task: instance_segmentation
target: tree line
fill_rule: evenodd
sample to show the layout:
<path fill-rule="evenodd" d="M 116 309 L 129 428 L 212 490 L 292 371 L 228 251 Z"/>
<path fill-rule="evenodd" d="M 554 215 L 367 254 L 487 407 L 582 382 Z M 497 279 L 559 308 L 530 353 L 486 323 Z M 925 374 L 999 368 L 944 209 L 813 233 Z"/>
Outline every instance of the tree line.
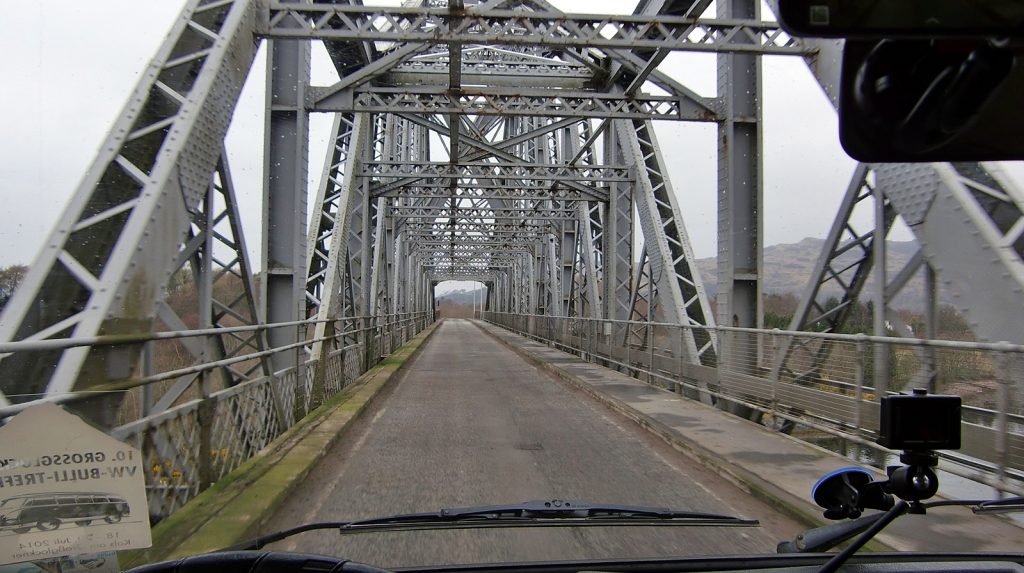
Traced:
<path fill-rule="evenodd" d="M 789 329 L 798 306 L 799 300 L 794 293 L 775 294 L 765 294 L 763 301 L 764 315 L 764 327 L 768 329 Z M 942 339 L 971 341 L 975 339 L 968 323 L 955 307 L 943 303 L 937 309 L 937 337 Z M 845 322 L 836 332 L 844 334 L 863 334 L 874 335 L 873 328 L 873 301 L 855 303 Z M 911 330 L 914 337 L 924 338 L 926 324 L 923 314 L 904 309 L 896 310 L 898 316 Z M 840 305 L 838 297 L 827 298 L 823 306 L 826 312 Z M 806 330 L 823 331 L 827 325 L 819 323 Z M 893 335 L 891 331 L 880 335 Z"/>

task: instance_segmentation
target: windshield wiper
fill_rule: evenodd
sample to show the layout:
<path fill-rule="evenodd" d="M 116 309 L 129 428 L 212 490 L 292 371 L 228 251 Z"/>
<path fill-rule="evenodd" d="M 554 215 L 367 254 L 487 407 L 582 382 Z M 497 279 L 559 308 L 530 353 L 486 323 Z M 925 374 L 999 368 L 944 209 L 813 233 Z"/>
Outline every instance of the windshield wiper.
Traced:
<path fill-rule="evenodd" d="M 435 512 L 403 514 L 357 521 L 312 523 L 270 534 L 231 546 L 225 550 L 259 549 L 270 543 L 278 541 L 299 533 L 316 530 L 336 529 L 342 534 L 367 532 L 454 529 L 529 527 L 626 526 L 732 526 L 747 527 L 760 525 L 758 521 L 711 513 L 672 510 L 667 508 L 611 504 L 598 504 L 567 500 L 542 500 L 515 504 L 445 509 Z"/>
<path fill-rule="evenodd" d="M 798 535 L 794 540 L 778 543 L 777 553 L 799 553 L 824 552 L 857 535 L 861 534 L 888 515 L 883 512 L 869 515 L 848 521 L 843 521 L 808 530 Z M 920 504 L 923 509 L 929 509 L 950 506 L 969 506 L 974 513 L 989 513 L 1018 512 L 1024 510 L 1024 496 L 990 500 L 944 500 Z"/>

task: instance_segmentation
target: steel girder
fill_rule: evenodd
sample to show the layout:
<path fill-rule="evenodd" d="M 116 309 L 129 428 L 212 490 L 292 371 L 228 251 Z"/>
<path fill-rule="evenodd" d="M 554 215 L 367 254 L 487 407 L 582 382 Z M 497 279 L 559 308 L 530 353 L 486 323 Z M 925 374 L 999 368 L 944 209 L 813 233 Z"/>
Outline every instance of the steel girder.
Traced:
<path fill-rule="evenodd" d="M 515 257 L 510 253 L 499 256 L 488 253 L 456 253 L 439 252 L 435 253 L 415 253 L 414 258 L 420 265 L 440 267 L 462 267 L 468 270 L 480 271 L 489 269 L 495 265 L 507 266 Z"/>
<path fill-rule="evenodd" d="M 594 16 L 524 10 L 467 8 L 453 14 L 448 8 L 426 9 L 418 7 L 388 8 L 327 4 L 294 5 L 271 1 L 269 19 L 261 33 L 270 38 L 309 38 L 358 41 L 482 44 L 555 47 L 636 49 L 647 48 L 684 51 L 727 52 L 792 55 L 806 53 L 806 49 L 784 33 L 776 24 L 744 19 L 706 19 L 662 15 Z"/>
<path fill-rule="evenodd" d="M 382 205 L 380 201 L 369 196 L 367 180 L 359 176 L 358 169 L 363 163 L 374 161 L 395 161 L 394 136 L 396 117 L 381 115 L 370 115 L 365 145 L 360 161 L 352 166 L 357 177 L 353 192 L 353 204 L 357 206 L 357 218 L 349 229 L 348 251 L 342 256 L 347 256 L 350 265 L 349 282 L 353 291 L 353 307 L 349 316 L 370 316 L 377 306 L 376 278 L 379 271 L 378 264 L 380 260 L 378 245 L 384 237 L 379 233 L 385 215 L 378 210 Z"/>
<path fill-rule="evenodd" d="M 357 301 L 354 293 L 361 291 L 356 285 L 360 277 L 355 276 L 348 262 L 352 257 L 348 256 L 351 248 L 360 249 L 361 245 L 358 236 L 362 229 L 353 230 L 352 226 L 358 224 L 361 228 L 362 216 L 365 210 L 359 178 L 355 174 L 356 169 L 366 152 L 372 118 L 366 115 L 346 116 L 339 114 L 335 119 L 333 130 L 333 146 L 325 166 L 313 219 L 316 223 L 310 228 L 310 233 L 315 239 L 309 254 L 311 263 L 306 296 L 306 313 L 319 319 L 315 328 L 315 338 L 320 339 L 330 333 L 334 320 L 343 316 L 355 316 Z M 311 349 L 312 356 L 317 357 L 337 348 L 328 347 L 317 341 Z"/>
<path fill-rule="evenodd" d="M 374 236 L 374 259 L 371 289 L 372 295 L 371 314 L 388 314 L 394 311 L 397 304 L 397 291 L 393 291 L 404 278 L 403 267 L 395 264 L 405 243 L 393 212 L 388 211 L 391 200 L 384 198 L 376 198 L 376 222 Z M 414 158 L 413 150 L 419 145 L 418 137 L 421 127 L 412 124 L 403 116 L 389 116 L 385 141 L 386 157 L 393 161 L 409 162 L 420 159 L 417 153 Z"/>
<path fill-rule="evenodd" d="M 489 284 L 489 304 L 520 312 L 627 318 L 632 310 L 697 327 L 683 355 L 692 362 L 715 364 L 715 345 L 698 334 L 713 323 L 650 122 L 652 117 L 721 122 L 722 140 L 748 142 L 746 163 L 734 147 L 722 156 L 722 245 L 729 245 L 718 309 L 723 319 L 743 324 L 759 318 L 760 180 L 756 59 L 763 53 L 815 54 L 819 79 L 831 68 L 827 45 L 798 44 L 759 19 L 749 0 L 719 3 L 726 19 L 700 20 L 707 3 L 644 2 L 645 14 L 623 17 L 587 17 L 509 8 L 395 9 L 299 3 L 196 0 L 190 3 L 139 86 L 40 258 L 0 320 L 4 341 L 147 331 L 157 317 L 180 325 L 158 302 L 167 279 L 186 259 L 196 271 L 204 324 L 232 317 L 255 300 L 240 234 L 227 242 L 210 222 L 237 216 L 211 205 L 232 202 L 226 170 L 216 173 L 224 132 L 254 50 L 254 33 L 273 38 L 267 157 L 265 277 L 270 320 L 308 316 L 331 319 L 431 306 L 431 282 L 445 278 L 480 280 Z M 877 186 L 922 242 L 922 258 L 937 268 L 944 283 L 968 293 L 996 291 L 992 301 L 968 295 L 959 303 L 982 339 L 1019 339 L 1023 223 L 1021 194 L 994 169 L 975 165 L 873 166 Z M 3 392 L 60 394 L 131 374 L 138 353 L 81 349 L 27 361 L 18 354 L 3 356 Z M 304 229 L 306 113 L 312 109 L 363 110 L 340 116 L 308 235 Z M 722 51 L 722 98 L 700 98 L 655 69 L 670 50 Z M 239 265 L 223 264 L 249 280 L 241 306 L 219 300 L 211 287 L 218 273 L 214 241 L 239 255 Z M 307 91 L 308 48 L 303 38 L 325 38 L 342 78 L 336 85 Z M 450 150 L 444 163 L 430 155 L 431 129 Z M 642 227 L 646 246 L 639 265 L 634 261 L 634 222 Z M 835 242 L 820 268 L 823 278 L 843 245 Z M 228 349 L 193 347 L 196 357 L 223 355 Z M 670 95 L 652 96 L 641 91 L 648 80 Z M 487 77 L 495 82 L 472 93 L 465 87 Z M 901 272 L 883 289 L 887 295 L 906 277 Z M 381 53 L 372 42 L 399 42 Z M 225 379 L 243 380 L 245 372 L 225 372 Z M 262 312 L 254 307 L 247 313 L 258 321 Z M 295 331 L 274 342 L 296 340 Z M 597 115 L 601 124 L 579 119 Z"/>
<path fill-rule="evenodd" d="M 463 249 L 476 248 L 503 247 L 515 248 L 517 250 L 531 246 L 536 243 L 536 238 L 521 237 L 517 236 L 504 238 L 488 236 L 461 236 L 456 246 Z M 422 250 L 435 250 L 439 247 L 446 247 L 451 245 L 451 241 L 440 236 L 407 234 L 405 238 L 414 239 L 415 243 L 409 247 L 411 252 Z"/>
<path fill-rule="evenodd" d="M 464 273 L 452 273 L 444 271 L 437 271 L 427 268 L 424 272 L 424 277 L 428 280 L 434 283 L 438 283 L 446 281 L 457 281 L 494 282 L 500 280 L 500 275 L 492 274 Z M 433 289 L 426 295 L 430 302 L 434 300 Z"/>
<path fill-rule="evenodd" d="M 252 270 L 226 154 L 224 152 L 207 195 L 191 214 L 193 222 L 178 257 L 176 274 L 180 273 L 187 284 L 190 280 L 195 290 L 196 307 L 186 310 L 196 312 L 196 321 L 191 324 L 164 301 L 160 301 L 157 311 L 157 319 L 167 330 L 178 330 L 218 328 L 262 323 L 262 311 L 258 308 Z M 149 390 L 143 394 L 141 413 L 147 415 L 163 412 L 172 406 L 199 380 L 201 395 L 207 395 L 214 390 L 235 385 L 268 374 L 271 366 L 265 357 L 250 362 L 224 366 L 217 374 L 210 372 L 192 373 L 181 376 L 158 397 Z M 260 331 L 246 332 L 231 331 L 208 341 L 187 338 L 180 341 L 185 352 L 196 362 L 206 362 L 261 352 L 267 349 L 266 334 Z M 153 375 L 151 360 L 144 360 L 143 375 Z M 186 286 L 179 283 L 178 290 Z"/>
<path fill-rule="evenodd" d="M 603 279 L 603 223 L 606 206 L 602 202 L 578 205 L 579 215 L 578 223 L 580 230 L 580 237 L 578 257 L 575 262 L 573 271 L 578 299 L 574 315 L 595 319 L 602 318 L 602 303 L 600 287 Z"/>
<path fill-rule="evenodd" d="M 874 262 L 874 250 L 876 243 L 876 225 L 859 229 L 852 218 L 855 209 L 860 205 L 872 203 L 877 195 L 875 187 L 869 179 L 869 167 L 861 163 L 854 172 L 818 260 L 790 324 L 790 330 L 818 330 L 826 332 L 837 332 L 854 308 L 865 286 Z M 818 377 L 820 368 L 830 351 L 831 345 L 813 340 L 806 340 L 797 344 L 785 343 L 778 353 L 774 365 L 774 375 L 790 378 L 797 382 L 812 381 Z M 823 289 L 839 287 L 840 295 L 836 306 L 828 308 L 821 296 Z M 886 202 L 882 242 L 895 219 L 895 213 Z M 799 359 L 793 359 L 798 352 Z"/>
<path fill-rule="evenodd" d="M 651 124 L 647 122 L 629 122 L 616 120 L 617 138 L 626 158 L 636 166 L 637 178 L 634 196 L 645 241 L 645 247 L 651 267 L 650 273 L 659 301 L 648 301 L 648 305 L 660 310 L 664 321 L 696 327 L 685 332 L 681 351 L 686 360 L 696 364 L 712 365 L 716 363 L 717 342 L 706 329 L 714 324 L 702 281 L 695 267 L 695 260 L 678 204 L 677 198 L 665 173 L 665 164 Z"/>
<path fill-rule="evenodd" d="M 641 249 L 640 256 L 635 268 L 635 274 L 632 279 L 631 298 L 630 304 L 631 312 L 629 320 L 638 323 L 631 325 L 625 343 L 641 348 L 646 344 L 648 328 L 645 324 L 654 320 L 656 309 L 660 302 L 656 289 L 657 287 L 656 281 L 651 280 L 651 263 L 645 244 Z"/>
<path fill-rule="evenodd" d="M 595 184 L 608 181 L 627 181 L 631 178 L 626 167 L 606 166 L 577 166 L 521 163 L 471 163 L 461 162 L 455 165 L 447 163 L 421 163 L 411 164 L 396 162 L 367 162 L 359 174 L 362 178 L 374 178 L 422 177 L 427 178 L 507 180 L 540 181 L 581 181 Z"/>
<path fill-rule="evenodd" d="M 550 232 L 553 226 L 547 223 L 508 223 L 498 222 L 492 223 L 473 221 L 449 221 L 411 221 L 404 224 L 405 229 L 409 232 L 425 232 L 433 236 L 439 236 L 445 233 L 464 234 L 479 234 L 484 233 L 492 236 L 515 235 L 537 235 Z"/>
<path fill-rule="evenodd" d="M 865 285 L 874 260 L 872 256 L 877 237 L 875 226 L 859 230 L 851 218 L 859 204 L 870 202 L 875 198 L 875 187 L 869 180 L 869 167 L 861 163 L 854 172 L 823 249 L 829 256 L 819 258 L 810 282 L 791 323 L 794 330 L 821 330 L 825 332 L 835 332 L 844 323 Z M 837 286 L 840 290 L 839 304 L 833 308 L 825 308 L 820 298 L 823 287 Z M 886 234 L 894 221 L 895 213 L 886 202 L 886 224 L 884 230 Z"/>
<path fill-rule="evenodd" d="M 571 118 L 566 118 L 559 120 L 550 120 L 538 127 L 533 132 L 513 134 L 492 145 L 488 145 L 486 149 L 480 149 L 462 156 L 462 161 L 477 161 L 498 154 L 508 159 L 512 156 L 504 155 L 506 149 L 515 149 L 521 147 L 523 143 L 533 137 L 570 125 L 578 123 L 582 120 Z M 424 178 L 420 177 L 407 177 L 386 183 L 380 183 L 372 187 L 373 196 L 387 193 L 393 190 L 402 188 L 408 185 L 419 183 Z M 472 145 L 476 145 L 476 141 L 471 138 L 466 142 Z M 567 185 L 573 186 L 578 184 L 574 182 L 568 182 Z M 588 188 L 582 187 L 583 192 L 589 192 Z M 508 124 L 503 120 L 502 125 Z"/>
<path fill-rule="evenodd" d="M 307 264 L 308 274 L 306 290 L 307 316 L 316 316 L 325 294 L 334 289 L 324 286 L 328 279 L 340 272 L 336 258 L 330 255 L 337 252 L 337 241 L 345 234 L 336 232 L 345 221 L 347 213 L 347 197 L 342 193 L 355 120 L 355 116 L 351 114 L 336 114 L 332 131 L 331 150 L 323 169 L 309 229 Z"/>
<path fill-rule="evenodd" d="M 130 106 L 119 126 L 131 141 L 173 133 L 173 145 L 161 147 L 159 161 L 171 161 L 148 192 L 171 193 L 197 172 L 204 185 L 185 194 L 185 207 L 159 224 L 179 229 L 180 240 L 199 240 L 186 232 L 213 174 L 230 111 L 251 60 L 254 34 L 272 38 L 265 191 L 264 278 L 271 321 L 314 316 L 324 321 L 315 335 L 326 336 L 331 319 L 431 307 L 431 283 L 441 277 L 475 277 L 492 285 L 489 305 L 520 312 L 628 319 L 634 272 L 645 269 L 651 280 L 649 311 L 695 326 L 711 326 L 711 318 L 679 212 L 648 118 L 672 117 L 698 121 L 729 121 L 727 102 L 699 97 L 655 68 L 670 50 L 722 51 L 735 54 L 808 53 L 767 23 L 750 20 L 701 20 L 700 1 L 688 12 L 676 12 L 651 1 L 649 14 L 620 17 L 581 17 L 503 3 L 500 8 L 386 9 L 316 4 L 196 1 L 173 33 L 151 77 L 140 84 L 138 103 L 150 97 L 174 100 L 145 110 L 152 122 L 132 127 L 137 110 Z M 304 200 L 307 112 L 319 109 L 362 110 L 338 115 L 307 235 Z M 308 47 L 300 39 L 328 38 L 328 49 L 342 78 L 334 86 L 308 87 Z M 98 178 L 109 164 L 119 179 L 147 179 L 129 167 L 141 152 L 129 142 L 125 154 L 108 156 L 94 171 Z M 138 208 L 118 203 L 109 210 L 65 221 L 72 234 Z M 714 345 L 696 330 L 685 354 L 691 362 L 713 363 Z M 159 262 L 159 244 L 145 251 L 145 272 L 159 285 L 171 267 Z M 635 268 L 633 239 L 636 208 L 647 245 L 646 265 Z M 74 249 L 47 263 L 88 284 L 88 275 L 74 265 Z M 130 279 L 128 265 L 97 281 L 109 286 Z M 196 154 L 203 169 L 172 172 Z M 430 153 L 431 140 L 449 148 L 446 161 Z M 296 340 L 297 330 L 274 333 L 274 344 Z M 641 90 L 649 80 L 670 95 L 653 96 Z M 319 359 L 338 347 L 313 346 L 306 350 Z M 159 295 L 155 286 L 140 307 L 152 308 Z M 486 77 L 495 80 L 472 92 L 466 86 Z M 56 329 L 37 336 L 61 333 L 64 317 L 48 325 Z M 380 107 L 355 106 L 362 96 Z M 36 294 L 25 294 L 22 309 L 30 306 Z M 297 353 L 274 368 L 302 359 Z M 391 48 L 373 41 L 397 41 Z"/>
<path fill-rule="evenodd" d="M 1024 225 L 1024 192 L 1005 177 L 997 167 L 983 164 L 928 164 L 922 165 L 879 165 L 874 168 L 878 185 L 885 193 L 891 204 L 915 233 L 929 263 L 938 271 L 940 282 L 960 295 L 957 305 L 981 340 L 1020 342 L 1019 319 L 1024 320 L 1024 305 L 1020 299 L 1024 290 L 1024 243 L 1020 240 Z"/>
<path fill-rule="evenodd" d="M 462 79 L 465 84 L 513 87 L 549 87 L 556 86 L 563 89 L 583 89 L 591 82 L 593 74 L 587 67 L 570 62 L 556 60 L 543 62 L 490 60 L 470 60 L 464 57 L 462 64 Z M 449 68 L 447 60 L 425 61 L 414 57 L 377 76 L 382 85 L 430 85 L 447 86 Z M 494 55 L 497 50 L 490 50 Z"/>
<path fill-rule="evenodd" d="M 368 87 L 342 91 L 316 102 L 310 110 L 324 112 L 353 112 L 479 115 L 571 117 L 700 121 L 714 121 L 714 114 L 684 108 L 680 98 L 673 96 L 640 95 L 631 97 L 600 94 L 586 91 L 537 89 L 533 92 L 512 86 L 503 91 L 494 89 L 464 88 L 454 93 L 445 86 L 434 87 Z M 411 86 L 417 85 L 414 77 L 409 79 Z"/>
<path fill-rule="evenodd" d="M 221 146 L 236 100 L 256 52 L 257 1 L 211 2 L 192 0 L 186 6 L 139 82 L 48 240 L 0 319 L 0 339 L 11 341 L 150 332 L 158 300 L 178 262 L 179 247 L 186 239 L 193 215 L 209 189 L 221 152 Z M 63 394 L 131 376 L 138 359 L 138 350 L 79 347 L 62 352 L 13 354 L 3 357 L 0 387 L 4 394 L 21 394 L 20 400 Z M 116 407 L 85 408 L 95 421 L 109 426 Z M 6 397 L 0 397 L 0 404 L 10 403 Z"/>
<path fill-rule="evenodd" d="M 517 244 L 496 241 L 482 242 L 468 242 L 464 241 L 454 242 L 419 240 L 410 250 L 411 254 L 430 253 L 492 253 L 496 256 L 502 256 L 519 252 L 526 252 L 537 243 L 523 241 Z M 501 247 L 501 249 L 494 248 Z"/>
<path fill-rule="evenodd" d="M 484 184 L 476 182 L 459 188 L 458 197 L 475 200 L 500 201 L 522 201 L 532 203 L 549 200 L 566 201 L 601 201 L 608 200 L 603 188 L 595 188 L 592 193 L 585 193 L 576 188 L 541 186 L 535 185 L 528 187 L 491 182 Z M 449 182 L 434 181 L 420 181 L 422 182 L 374 196 L 379 197 L 414 199 L 426 199 L 449 198 L 451 194 L 451 186 Z"/>
<path fill-rule="evenodd" d="M 459 220 L 484 220 L 488 221 L 509 220 L 521 221 L 525 219 L 538 220 L 551 220 L 562 221 L 575 218 L 577 214 L 574 207 L 560 208 L 552 208 L 528 207 L 501 209 L 456 205 L 458 206 L 414 207 L 402 207 L 398 206 L 387 208 L 391 216 L 406 218 L 453 218 Z"/>

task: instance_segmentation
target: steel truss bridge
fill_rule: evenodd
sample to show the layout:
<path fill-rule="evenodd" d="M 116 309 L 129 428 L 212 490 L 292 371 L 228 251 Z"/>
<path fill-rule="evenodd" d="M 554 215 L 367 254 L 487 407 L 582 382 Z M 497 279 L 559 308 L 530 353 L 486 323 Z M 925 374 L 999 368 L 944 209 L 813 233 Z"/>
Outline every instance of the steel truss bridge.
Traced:
<path fill-rule="evenodd" d="M 762 54 L 802 58 L 834 103 L 841 44 L 791 39 L 761 13 L 759 0 L 708 0 L 641 0 L 632 14 L 618 16 L 567 14 L 542 0 L 424 1 L 390 9 L 341 1 L 189 0 L 134 91 L 0 321 L 0 412 L 8 416 L 39 400 L 64 401 L 122 439 L 137 442 L 155 468 L 150 478 L 156 513 L 168 513 L 260 449 L 289 425 L 433 321 L 433 286 L 450 279 L 486 284 L 488 319 L 594 356 L 603 344 L 606 363 L 630 370 L 643 358 L 649 375 L 673 378 L 695 396 L 753 418 L 771 410 L 780 420 L 811 416 L 826 426 L 830 418 L 805 406 L 781 408 L 786 396 L 738 384 L 730 395 L 717 372 L 843 394 L 849 390 L 825 374 L 839 342 L 875 347 L 874 364 L 856 368 L 874 397 L 887 391 L 889 343 L 797 336 L 801 331 L 838 331 L 860 298 L 874 301 L 875 333 L 901 322 L 889 305 L 915 273 L 927 275 L 930 333 L 934 333 L 937 285 L 959 294 L 955 304 L 983 343 L 1024 343 L 1024 194 L 993 164 L 860 165 L 852 177 L 788 334 L 764 353 L 762 324 L 763 246 Z M 654 121 L 707 122 L 717 126 L 718 268 L 714 308 L 697 269 L 680 199 L 667 175 L 665 153 L 655 136 Z M 269 49 L 260 261 L 250 260 L 223 139 L 259 44 Z M 998 355 L 999 405 L 985 421 L 993 436 L 977 468 L 1007 489 L 1007 475 L 1022 469 L 1020 346 L 985 346 Z M 661 61 L 674 51 L 717 53 L 718 95 L 706 98 L 658 69 Z M 331 141 L 313 206 L 307 204 L 308 119 L 313 112 L 334 115 Z M 884 238 L 899 217 L 911 228 L 921 249 L 901 271 L 887 270 Z M 331 86 L 310 84 L 311 42 L 323 42 L 341 79 Z M 935 379 L 935 347 L 918 344 L 916 382 L 927 386 Z M 874 209 L 875 223 L 866 228 L 850 217 L 856 207 Z M 826 307 L 819 295 L 826 286 L 840 288 L 839 305 Z M 171 347 L 179 361 L 160 366 L 161 349 Z"/>

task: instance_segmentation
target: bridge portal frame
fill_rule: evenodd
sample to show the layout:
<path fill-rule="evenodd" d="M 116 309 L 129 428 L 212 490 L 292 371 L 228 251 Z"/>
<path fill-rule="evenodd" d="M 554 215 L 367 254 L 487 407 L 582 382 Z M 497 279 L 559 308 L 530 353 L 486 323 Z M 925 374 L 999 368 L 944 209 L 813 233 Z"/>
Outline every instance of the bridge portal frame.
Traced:
<path fill-rule="evenodd" d="M 247 312 L 250 322 L 291 324 L 316 316 L 313 343 L 298 326 L 277 327 L 267 334 L 266 347 L 282 349 L 261 366 L 268 376 L 361 343 L 364 366 L 375 359 L 368 328 L 351 328 L 332 339 L 332 321 L 397 312 L 432 312 L 432 284 L 450 277 L 488 282 L 488 304 L 531 315 L 662 319 L 689 326 L 672 351 L 692 365 L 713 366 L 732 359 L 731 341 L 693 334 L 716 325 L 683 222 L 683 213 L 651 122 L 657 119 L 716 122 L 719 127 L 719 228 L 718 321 L 741 327 L 760 325 L 762 227 L 761 54 L 804 56 L 834 102 L 837 44 L 790 39 L 773 23 L 762 21 L 755 0 L 719 1 L 719 18 L 704 18 L 707 0 L 645 1 L 631 17 L 593 17 L 561 13 L 540 0 L 509 0 L 475 8 L 456 1 L 444 9 L 373 8 L 303 1 L 190 0 L 138 85 L 24 282 L 0 316 L 0 341 L 15 342 L 147 333 L 171 315 L 158 313 L 169 280 L 188 263 L 200 294 L 204 325 Z M 876 183 L 881 239 L 888 219 L 898 213 L 920 239 L 923 260 L 939 282 L 967 293 L 982 292 L 990 280 L 997 284 L 995 297 L 966 296 L 960 305 L 981 339 L 1017 341 L 1024 316 L 1024 194 L 991 165 L 937 164 L 921 166 L 869 166 Z M 228 306 L 214 298 L 210 210 L 202 208 L 215 184 L 226 204 L 237 204 L 221 149 L 231 116 L 260 39 L 269 41 L 261 293 L 249 288 Z M 51 398 L 137 377 L 142 347 L 76 346 L 41 357 L 14 350 L 2 357 L 0 408 L 32 396 Z M 701 97 L 656 69 L 670 51 L 717 52 L 720 85 L 718 97 Z M 308 229 L 305 199 L 308 113 L 336 112 L 333 137 Z M 309 40 L 323 40 L 342 78 L 333 86 L 309 86 Z M 218 247 L 230 253 L 228 270 L 254 283 L 241 226 L 234 226 L 235 237 Z M 104 397 L 79 408 L 101 425 L 112 426 L 115 398 Z M 835 252 L 848 246 L 839 237 L 823 252 L 816 285 L 822 283 Z M 618 343 L 641 348 L 654 338 L 653 330 L 633 330 Z M 875 283 L 876 312 L 884 313 L 890 291 L 884 277 Z M 522 75 L 564 78 L 510 91 Z M 470 83 L 491 72 L 501 80 L 477 90 Z M 872 259 L 884 263 L 884 240 L 872 241 Z M 818 291 L 810 288 L 801 308 L 811 308 Z M 242 382 L 229 374 L 223 385 Z"/>

